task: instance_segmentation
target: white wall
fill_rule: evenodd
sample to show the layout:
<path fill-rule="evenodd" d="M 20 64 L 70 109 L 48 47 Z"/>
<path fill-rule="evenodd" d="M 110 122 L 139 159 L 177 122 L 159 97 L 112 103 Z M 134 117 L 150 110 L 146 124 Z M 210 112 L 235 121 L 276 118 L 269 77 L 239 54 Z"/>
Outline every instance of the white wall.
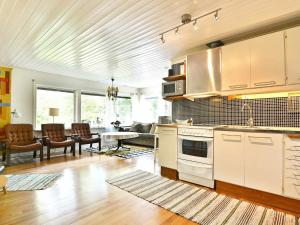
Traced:
<path fill-rule="evenodd" d="M 34 96 L 33 79 L 37 85 L 42 85 L 72 89 L 77 90 L 82 90 L 102 93 L 106 93 L 105 92 L 107 85 L 99 82 L 92 81 L 81 79 L 74 78 L 30 70 L 18 68 L 14 68 L 12 72 L 12 110 L 16 109 L 22 114 L 21 118 L 14 119 L 15 123 L 33 123 L 33 112 Z M 120 87 L 120 94 L 132 94 L 137 92 L 137 89 L 128 87 Z"/>

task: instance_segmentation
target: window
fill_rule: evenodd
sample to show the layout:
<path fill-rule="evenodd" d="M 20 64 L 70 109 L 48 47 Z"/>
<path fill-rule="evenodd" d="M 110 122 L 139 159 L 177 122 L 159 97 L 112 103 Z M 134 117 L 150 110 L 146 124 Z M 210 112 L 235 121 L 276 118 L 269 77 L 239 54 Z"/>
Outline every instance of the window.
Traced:
<path fill-rule="evenodd" d="M 145 114 L 145 122 L 157 122 L 158 118 L 158 97 L 148 97 L 144 99 Z"/>
<path fill-rule="evenodd" d="M 142 122 L 158 122 L 159 115 L 160 116 L 170 116 L 171 114 L 171 105 L 169 102 L 165 101 L 160 97 L 156 96 L 143 96 L 141 102 L 140 109 L 141 107 L 140 112 L 141 116 L 140 117 Z"/>
<path fill-rule="evenodd" d="M 123 126 L 126 125 L 131 125 L 132 121 L 132 102 L 130 97 L 118 97 L 116 100 L 115 104 L 117 117 L 117 120 L 119 120 Z"/>
<path fill-rule="evenodd" d="M 105 116 L 106 110 L 106 97 L 103 95 L 96 94 L 82 93 L 81 96 L 81 121 L 90 123 L 91 127 L 100 127 L 104 126 Z"/>
<path fill-rule="evenodd" d="M 59 108 L 59 116 L 54 118 L 54 122 L 59 123 L 64 123 L 66 128 L 70 128 L 73 121 L 74 123 L 74 113 L 75 97 L 73 91 L 69 91 L 52 89 L 44 88 L 37 88 L 36 95 L 36 112 L 35 125 L 36 129 L 41 129 L 41 124 L 46 123 L 53 123 L 53 117 L 49 116 L 49 108 Z"/>

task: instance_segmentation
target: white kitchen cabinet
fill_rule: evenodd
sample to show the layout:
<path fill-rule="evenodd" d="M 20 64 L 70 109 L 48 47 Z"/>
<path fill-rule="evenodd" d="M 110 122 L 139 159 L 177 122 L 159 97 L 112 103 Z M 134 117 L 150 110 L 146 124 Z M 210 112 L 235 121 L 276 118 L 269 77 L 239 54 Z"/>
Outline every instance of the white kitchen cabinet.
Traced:
<path fill-rule="evenodd" d="M 272 193 L 281 195 L 282 191 L 283 167 L 283 134 L 259 133 L 245 133 L 245 186 L 251 188 Z"/>
<path fill-rule="evenodd" d="M 159 149 L 158 154 L 159 162 L 160 166 L 168 168 L 177 170 L 177 128 L 169 127 L 159 127 L 158 131 L 159 133 Z"/>
<path fill-rule="evenodd" d="M 286 31 L 286 59 L 286 68 L 287 78 L 288 84 L 295 84 L 300 83 L 300 65 L 299 61 L 300 57 L 300 42 L 299 44 L 300 36 L 300 27 L 295 27 L 297 28 L 293 28 Z"/>
<path fill-rule="evenodd" d="M 236 90 L 250 88 L 251 81 L 250 80 L 250 56 L 249 41 L 244 41 L 232 44 L 222 47 L 222 91 L 231 90 Z"/>
<path fill-rule="evenodd" d="M 214 176 L 216 180 L 222 181 L 234 184 L 244 186 L 244 133 L 240 132 L 220 131 L 215 131 L 214 136 Z"/>
<path fill-rule="evenodd" d="M 273 86 L 280 85 L 285 85 L 286 78 L 285 73 L 284 47 L 284 32 L 277 32 L 270 34 L 266 35 L 255 38 L 249 40 L 250 47 L 251 63 L 251 87 L 254 88 Z"/>

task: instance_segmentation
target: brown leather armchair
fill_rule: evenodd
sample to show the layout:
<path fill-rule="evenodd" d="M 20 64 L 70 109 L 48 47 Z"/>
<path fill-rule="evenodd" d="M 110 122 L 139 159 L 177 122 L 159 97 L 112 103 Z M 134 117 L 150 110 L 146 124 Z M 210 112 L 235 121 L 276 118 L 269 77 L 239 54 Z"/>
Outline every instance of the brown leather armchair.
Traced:
<path fill-rule="evenodd" d="M 64 124 L 42 124 L 41 127 L 42 129 L 43 143 L 46 147 L 47 145 L 47 158 L 49 161 L 50 157 L 50 150 L 53 148 L 59 148 L 63 147 L 64 149 L 64 154 L 66 154 L 67 148 L 67 147 L 71 146 L 71 151 L 74 157 L 75 155 L 75 141 L 73 140 L 68 140 L 66 135 L 65 134 Z"/>
<path fill-rule="evenodd" d="M 41 143 L 37 142 L 37 139 L 33 137 L 33 126 L 30 124 L 9 124 L 5 126 L 6 142 L 6 155 L 3 155 L 3 159 L 4 161 L 6 157 L 6 164 L 8 164 L 9 166 L 10 160 L 10 155 L 13 153 L 28 152 L 33 151 L 33 157 L 36 157 L 36 151 L 40 151 L 40 159 L 42 162 L 43 158 L 43 146 Z"/>
<path fill-rule="evenodd" d="M 98 143 L 99 147 L 99 152 L 101 149 L 101 139 L 98 133 L 91 133 L 90 127 L 88 123 L 72 123 L 72 132 L 75 137 L 76 140 L 79 144 L 79 154 L 81 154 L 82 145 L 90 144 L 91 149 L 93 144 L 94 143 Z M 93 137 L 93 135 L 98 135 L 98 137 Z"/>

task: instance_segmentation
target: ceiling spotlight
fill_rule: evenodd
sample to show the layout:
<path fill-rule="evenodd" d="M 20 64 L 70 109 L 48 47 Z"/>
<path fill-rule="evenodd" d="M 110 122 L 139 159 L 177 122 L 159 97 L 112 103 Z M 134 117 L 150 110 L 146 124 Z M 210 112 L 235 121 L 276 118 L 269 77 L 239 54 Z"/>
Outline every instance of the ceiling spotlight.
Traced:
<path fill-rule="evenodd" d="M 191 15 L 187 13 L 182 15 L 181 18 L 181 24 L 180 24 L 165 31 L 159 34 L 161 36 L 160 38 L 163 44 L 164 42 L 165 44 L 165 40 L 163 36 L 163 35 L 170 32 L 175 32 L 175 35 L 179 35 L 179 28 L 180 28 L 188 24 L 193 23 L 193 28 L 195 31 L 199 29 L 199 28 L 197 25 L 197 21 L 205 17 L 207 17 L 213 15 L 214 15 L 215 20 L 217 20 L 219 19 L 219 15 L 218 14 L 221 9 L 222 11 L 222 8 L 219 8 L 212 11 L 211 11 L 199 16 L 192 19 Z M 197 2 L 198 4 L 198 0 L 194 0 L 195 5 Z"/>
<path fill-rule="evenodd" d="M 215 20 L 217 21 L 219 19 L 218 10 L 217 10 L 214 15 Z"/>
<path fill-rule="evenodd" d="M 199 27 L 197 25 L 197 20 L 195 20 L 193 24 L 193 27 L 195 31 L 199 29 Z"/>
<path fill-rule="evenodd" d="M 162 33 L 160 40 L 161 38 L 161 41 L 164 45 L 165 42 L 165 40 Z"/>

